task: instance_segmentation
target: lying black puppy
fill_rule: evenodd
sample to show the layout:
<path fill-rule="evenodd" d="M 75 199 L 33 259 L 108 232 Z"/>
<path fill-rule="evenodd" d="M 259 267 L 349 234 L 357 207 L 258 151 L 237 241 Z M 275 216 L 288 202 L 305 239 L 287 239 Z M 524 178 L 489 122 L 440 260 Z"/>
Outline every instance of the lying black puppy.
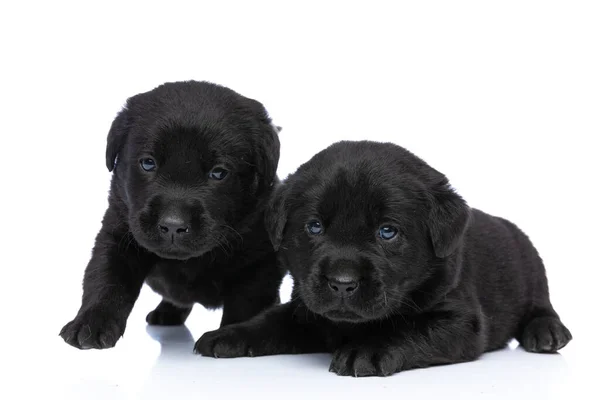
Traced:
<path fill-rule="evenodd" d="M 281 262 L 290 270 L 295 284 L 291 302 L 268 310 L 249 321 L 206 333 L 196 344 L 195 351 L 207 356 L 222 357 L 255 356 L 284 353 L 334 352 L 330 370 L 340 375 L 366 376 L 377 375 L 384 376 L 407 369 L 474 360 L 484 352 L 501 348 L 515 336 L 526 350 L 534 352 L 554 352 L 567 344 L 572 337 L 550 304 L 544 267 L 538 254 L 525 234 L 509 221 L 470 208 L 451 188 L 446 177 L 406 150 L 395 145 L 370 142 L 340 142 L 319 153 L 290 176 L 277 190 L 267 222 L 274 245 L 279 248 Z"/>
<path fill-rule="evenodd" d="M 67 343 L 79 348 L 107 348 L 113 346 L 125 330 L 126 322 L 144 281 L 155 291 L 163 296 L 163 301 L 147 317 L 148 324 L 175 325 L 184 323 L 196 302 L 210 308 L 224 306 L 221 326 L 245 320 L 279 301 L 278 289 L 284 273 L 276 265 L 275 253 L 264 225 L 264 209 L 273 191 L 279 157 L 278 127 L 274 126 L 262 104 L 221 86 L 204 82 L 165 83 L 151 91 L 131 97 L 113 123 L 107 138 L 106 165 L 113 174 L 107 210 L 84 276 L 82 305 L 76 317 L 62 329 L 60 334 Z"/>

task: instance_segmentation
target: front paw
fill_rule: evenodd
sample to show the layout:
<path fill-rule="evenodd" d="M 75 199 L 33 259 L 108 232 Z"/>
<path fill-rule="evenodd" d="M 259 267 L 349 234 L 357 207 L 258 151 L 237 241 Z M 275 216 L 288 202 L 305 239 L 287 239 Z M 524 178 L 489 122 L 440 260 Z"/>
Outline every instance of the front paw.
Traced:
<path fill-rule="evenodd" d="M 360 345 L 348 345 L 334 352 L 329 371 L 341 376 L 352 376 L 356 377 L 373 376 L 388 376 L 402 369 L 403 359 L 401 352 L 397 349 L 388 348 L 384 345 L 375 346 L 358 344 Z"/>
<path fill-rule="evenodd" d="M 256 355 L 253 347 L 250 343 L 250 336 L 246 330 L 240 327 L 234 325 L 230 325 L 220 329 L 203 334 L 201 338 L 196 343 L 194 349 L 194 353 L 209 357 L 220 358 L 252 357 Z"/>
<path fill-rule="evenodd" d="M 525 328 L 521 340 L 521 344 L 526 351 L 538 353 L 552 353 L 556 352 L 568 344 L 572 339 L 572 334 L 562 322 L 556 317 L 538 317 L 529 322 Z"/>
<path fill-rule="evenodd" d="M 112 317 L 107 316 L 106 313 L 94 310 L 90 310 L 85 312 L 80 312 L 75 319 L 64 326 L 59 335 L 69 344 L 80 349 L 102 349 L 114 347 L 118 340 L 123 334 L 125 324 Z"/>
<path fill-rule="evenodd" d="M 147 314 L 146 321 L 149 325 L 168 326 L 176 326 L 184 324 L 189 312 L 168 312 L 157 308 L 149 313 Z"/>

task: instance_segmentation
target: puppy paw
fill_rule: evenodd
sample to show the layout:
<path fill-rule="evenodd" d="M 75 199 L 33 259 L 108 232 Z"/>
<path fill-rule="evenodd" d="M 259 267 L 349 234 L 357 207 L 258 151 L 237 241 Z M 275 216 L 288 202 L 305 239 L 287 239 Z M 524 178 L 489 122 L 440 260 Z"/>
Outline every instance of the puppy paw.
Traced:
<path fill-rule="evenodd" d="M 194 349 L 194 353 L 209 357 L 220 358 L 251 357 L 255 355 L 255 351 L 251 345 L 249 335 L 241 328 L 234 326 L 228 326 L 217 330 L 205 333 L 196 343 Z"/>
<path fill-rule="evenodd" d="M 401 352 L 397 350 L 388 349 L 382 346 L 381 347 L 365 345 L 357 345 L 355 346 L 346 346 L 336 351 L 333 356 L 329 371 L 341 376 L 352 376 L 356 377 L 373 376 L 388 376 L 400 370 L 403 363 L 403 358 Z"/>
<path fill-rule="evenodd" d="M 59 335 L 69 344 L 80 349 L 102 349 L 114 347 L 119 338 L 123 335 L 124 327 L 117 319 L 107 316 L 104 313 L 91 310 L 77 315 L 75 319 L 64 326 Z"/>
<path fill-rule="evenodd" d="M 160 309 L 156 309 L 147 314 L 146 321 L 150 325 L 171 326 L 175 326 L 184 324 L 190 312 L 168 312 Z"/>
<path fill-rule="evenodd" d="M 562 348 L 572 339 L 571 333 L 562 323 L 557 317 L 538 317 L 530 321 L 525 328 L 520 341 L 522 346 L 526 351 L 540 353 L 553 353 Z"/>

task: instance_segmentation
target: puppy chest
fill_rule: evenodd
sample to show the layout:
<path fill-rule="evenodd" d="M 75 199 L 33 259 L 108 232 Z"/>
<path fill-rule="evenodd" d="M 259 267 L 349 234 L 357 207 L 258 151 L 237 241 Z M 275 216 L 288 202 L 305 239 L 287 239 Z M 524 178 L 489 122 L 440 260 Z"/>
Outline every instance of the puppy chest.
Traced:
<path fill-rule="evenodd" d="M 167 300 L 173 303 L 183 305 L 190 305 L 198 302 L 206 307 L 212 308 L 219 307 L 222 303 L 220 278 L 201 273 L 188 266 L 182 267 L 170 265 L 157 265 L 146 279 L 146 282 L 151 289 L 162 296 Z"/>

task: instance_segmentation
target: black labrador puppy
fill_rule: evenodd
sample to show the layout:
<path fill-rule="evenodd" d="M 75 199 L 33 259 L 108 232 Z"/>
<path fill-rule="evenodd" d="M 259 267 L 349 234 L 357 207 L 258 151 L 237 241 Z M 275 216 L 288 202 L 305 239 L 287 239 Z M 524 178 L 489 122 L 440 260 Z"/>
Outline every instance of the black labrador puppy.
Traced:
<path fill-rule="evenodd" d="M 184 323 L 196 302 L 210 308 L 223 307 L 222 326 L 248 319 L 262 310 L 279 302 L 279 287 L 284 273 L 277 266 L 275 253 L 264 224 L 265 207 L 274 189 L 279 153 L 278 127 L 274 126 L 262 104 L 216 84 L 190 81 L 164 84 L 148 92 L 131 97 L 113 122 L 107 138 L 106 165 L 113 173 L 107 210 L 84 276 L 82 305 L 75 319 L 64 326 L 60 334 L 66 342 L 78 348 L 108 348 L 114 346 L 125 330 L 126 322 L 144 281 L 164 299 L 147 317 L 148 324 L 175 325 Z"/>
<path fill-rule="evenodd" d="M 543 263 L 527 236 L 509 221 L 471 208 L 450 186 L 446 177 L 406 150 L 396 145 L 363 141 L 337 143 L 316 155 L 293 174 L 277 189 L 267 221 L 273 243 L 279 250 L 280 259 L 295 279 L 291 302 L 274 307 L 248 321 L 204 334 L 195 346 L 195 351 L 205 356 L 222 357 L 256 356 L 285 353 L 333 352 L 330 370 L 340 375 L 364 376 L 375 375 L 384 376 L 408 369 L 474 360 L 484 352 L 502 348 L 515 337 L 526 350 L 533 352 L 555 352 L 570 341 L 571 335 L 551 306 Z"/>

